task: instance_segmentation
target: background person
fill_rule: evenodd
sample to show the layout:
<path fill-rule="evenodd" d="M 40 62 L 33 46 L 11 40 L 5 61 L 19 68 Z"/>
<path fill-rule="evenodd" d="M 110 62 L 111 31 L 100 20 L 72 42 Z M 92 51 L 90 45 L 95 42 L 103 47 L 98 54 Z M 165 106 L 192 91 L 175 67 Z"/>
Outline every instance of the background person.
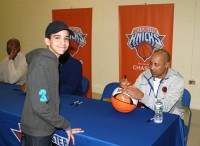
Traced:
<path fill-rule="evenodd" d="M 184 80 L 182 76 L 177 72 L 170 68 L 170 55 L 166 50 L 162 49 L 160 50 L 155 51 L 150 60 L 149 69 L 148 69 L 140 74 L 133 86 L 127 85 L 129 84 L 127 80 L 127 79 L 122 80 L 121 82 L 121 86 L 125 88 L 130 94 L 132 98 L 137 99 L 146 106 L 151 109 L 154 110 L 154 105 L 157 99 L 160 99 L 163 103 L 163 111 L 179 115 L 183 120 L 183 118 L 184 112 L 181 101 L 183 92 L 184 90 Z"/>
<path fill-rule="evenodd" d="M 69 47 L 67 51 L 69 52 L 71 56 L 74 56 L 77 52 L 78 54 L 79 48 L 79 44 L 75 41 L 77 40 L 70 40 Z"/>
<path fill-rule="evenodd" d="M 26 79 L 27 65 L 25 57 L 21 52 L 20 42 L 18 39 L 14 38 L 8 40 L 7 45 L 7 50 L 8 56 L 4 58 L 0 64 L 0 81 L 12 84 L 16 84 L 21 85 L 25 82 Z"/>
<path fill-rule="evenodd" d="M 67 51 L 64 54 L 59 57 L 59 91 L 60 95 L 64 94 L 68 94 L 80 96 L 83 96 L 82 79 L 82 65 L 80 61 L 70 55 L 70 54 L 67 49 Z"/>

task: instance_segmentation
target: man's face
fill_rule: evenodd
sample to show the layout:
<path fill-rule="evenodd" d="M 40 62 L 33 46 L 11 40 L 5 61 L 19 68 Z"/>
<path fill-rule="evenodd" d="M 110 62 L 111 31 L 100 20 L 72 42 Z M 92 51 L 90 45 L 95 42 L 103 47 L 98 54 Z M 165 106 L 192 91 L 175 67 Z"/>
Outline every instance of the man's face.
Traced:
<path fill-rule="evenodd" d="M 16 49 L 18 53 L 20 50 L 20 49 L 14 41 L 9 41 L 7 44 L 7 52 L 9 56 L 11 52 L 11 51 Z"/>
<path fill-rule="evenodd" d="M 168 69 L 170 63 L 168 61 L 167 63 L 163 55 L 159 54 L 154 54 L 151 58 L 149 66 L 149 68 L 151 72 L 153 77 L 160 78 L 160 79 L 164 77 L 167 73 L 167 69 Z"/>
<path fill-rule="evenodd" d="M 56 33 L 51 35 L 50 38 L 51 39 L 45 38 L 45 44 L 48 46 L 49 50 L 53 52 L 57 57 L 57 58 L 65 52 L 69 46 L 69 32 L 67 30 L 64 30 L 60 31 Z"/>

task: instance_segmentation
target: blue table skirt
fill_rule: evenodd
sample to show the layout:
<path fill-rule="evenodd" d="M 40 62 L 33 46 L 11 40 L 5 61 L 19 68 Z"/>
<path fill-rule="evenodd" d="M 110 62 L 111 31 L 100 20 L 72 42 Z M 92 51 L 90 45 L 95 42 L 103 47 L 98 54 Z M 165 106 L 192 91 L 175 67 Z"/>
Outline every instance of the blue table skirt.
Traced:
<path fill-rule="evenodd" d="M 117 146 L 115 145 L 124 146 L 184 146 L 183 130 L 181 120 L 179 116 L 167 113 L 164 113 L 164 118 L 163 123 L 157 124 L 152 121 L 148 123 L 145 121 L 149 119 L 155 115 L 153 111 L 140 108 L 137 108 L 133 111 L 129 113 L 124 114 L 117 111 L 113 108 L 111 102 L 102 102 L 98 100 L 90 99 L 83 97 L 74 96 L 68 95 L 63 95 L 61 98 L 61 103 L 60 114 L 70 121 L 72 128 L 80 127 L 86 131 L 81 134 L 75 134 L 76 146 Z M 1 101 L 0 106 L 0 146 L 7 146 L 11 145 L 15 146 L 19 145 L 20 137 L 20 119 L 23 107 L 24 100 L 26 95 L 13 89 L 19 88 L 19 86 L 1 83 L 0 84 L 0 97 Z M 60 145 L 65 145 L 67 144 L 66 140 L 67 136 L 63 130 L 57 130 L 52 141 Z M 71 103 L 78 100 L 84 102 L 78 106 L 72 105 Z M 18 140 L 17 135 L 19 138 Z"/>

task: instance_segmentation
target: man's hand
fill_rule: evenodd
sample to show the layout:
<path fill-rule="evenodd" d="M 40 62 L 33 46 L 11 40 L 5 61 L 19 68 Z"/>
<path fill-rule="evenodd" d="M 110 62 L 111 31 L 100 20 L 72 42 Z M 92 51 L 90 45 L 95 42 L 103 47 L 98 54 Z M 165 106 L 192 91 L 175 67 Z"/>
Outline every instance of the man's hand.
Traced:
<path fill-rule="evenodd" d="M 18 49 L 17 48 L 13 48 L 10 53 L 9 58 L 9 60 L 14 60 L 18 53 Z"/>
<path fill-rule="evenodd" d="M 120 88 L 121 86 L 124 90 L 125 89 L 132 84 L 126 79 L 128 78 L 125 78 L 121 80 L 120 83 Z"/>
<path fill-rule="evenodd" d="M 73 134 L 79 133 L 83 133 L 85 131 L 80 128 L 72 128 L 74 129 L 66 130 L 66 132 L 68 136 L 68 142 L 69 144 L 71 138 L 72 140 L 73 145 L 75 145 L 75 140 Z"/>
<path fill-rule="evenodd" d="M 144 95 L 144 93 L 134 86 L 128 86 L 126 89 L 126 91 L 130 94 L 131 98 L 137 99 L 138 100 L 142 100 L 142 99 Z"/>

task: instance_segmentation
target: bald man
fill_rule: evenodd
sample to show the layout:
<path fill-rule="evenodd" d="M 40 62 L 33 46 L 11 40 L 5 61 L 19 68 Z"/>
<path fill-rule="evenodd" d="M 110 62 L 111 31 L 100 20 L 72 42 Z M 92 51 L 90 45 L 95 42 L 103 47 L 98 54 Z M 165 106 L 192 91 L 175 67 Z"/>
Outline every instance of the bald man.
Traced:
<path fill-rule="evenodd" d="M 156 50 L 152 56 L 150 60 L 149 69 L 148 69 L 140 74 L 133 86 L 129 85 L 125 87 L 128 92 L 130 93 L 131 97 L 138 100 L 142 103 L 147 107 L 153 110 L 154 110 L 154 105 L 157 99 L 161 100 L 163 103 L 163 111 L 178 115 L 183 119 L 184 114 L 184 110 L 183 110 L 181 101 L 183 92 L 184 90 L 184 80 L 182 76 L 177 72 L 170 68 L 170 55 L 166 50 L 162 49 L 160 50 Z M 120 85 L 124 84 L 122 81 Z"/>

